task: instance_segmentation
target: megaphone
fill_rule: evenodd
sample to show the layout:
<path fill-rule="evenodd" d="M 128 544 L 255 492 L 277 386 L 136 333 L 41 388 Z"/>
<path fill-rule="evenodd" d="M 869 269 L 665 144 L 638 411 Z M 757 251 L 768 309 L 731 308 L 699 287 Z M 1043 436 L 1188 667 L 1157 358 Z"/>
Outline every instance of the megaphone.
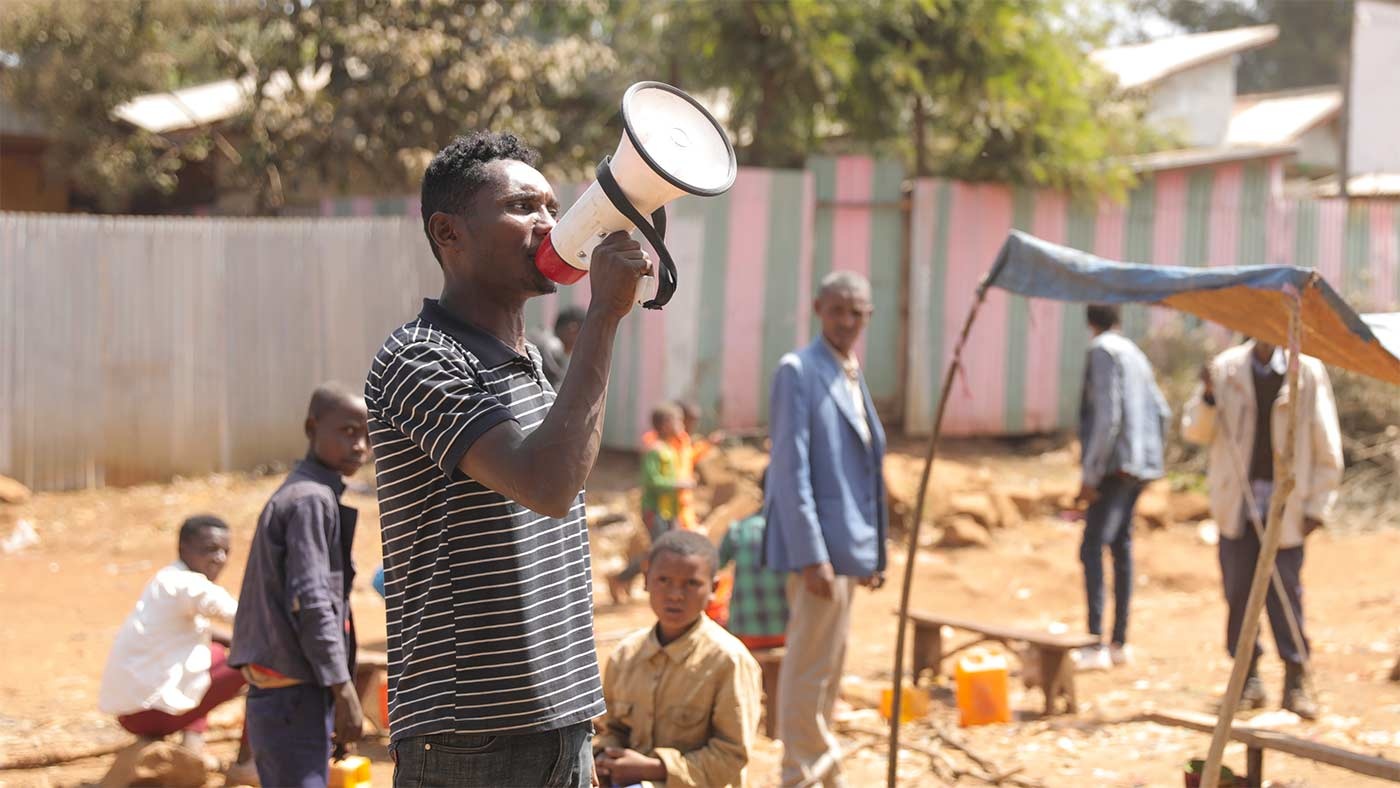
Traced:
<path fill-rule="evenodd" d="M 737 167 L 732 144 L 714 117 L 695 99 L 677 88 L 656 81 L 634 83 L 624 94 L 621 110 L 625 131 L 613 155 L 599 162 L 595 181 L 561 218 L 536 253 L 536 266 L 546 277 L 561 284 L 572 284 L 588 273 L 594 248 L 611 233 L 638 228 L 659 256 L 656 277 L 645 277 L 639 288 L 638 302 L 647 308 L 659 309 L 669 301 L 677 285 L 676 267 L 664 244 L 666 224 L 665 204 L 683 195 L 715 196 L 726 192 L 736 179 Z"/>

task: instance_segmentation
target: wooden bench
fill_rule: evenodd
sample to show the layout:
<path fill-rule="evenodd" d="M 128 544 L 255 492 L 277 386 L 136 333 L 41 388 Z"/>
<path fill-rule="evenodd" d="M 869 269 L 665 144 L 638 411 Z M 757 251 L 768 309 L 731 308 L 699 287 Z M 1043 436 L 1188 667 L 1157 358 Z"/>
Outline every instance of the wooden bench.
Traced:
<path fill-rule="evenodd" d="M 1400 762 L 1363 754 L 1265 729 L 1236 725 L 1231 726 L 1230 736 L 1234 741 L 1245 743 L 1247 750 L 1246 785 L 1257 788 L 1263 784 L 1263 755 L 1265 750 L 1272 750 L 1392 782 L 1400 782 Z M 1155 712 L 1144 715 L 1143 720 L 1169 726 L 1186 728 L 1209 734 L 1213 732 L 1218 718 L 1212 715 L 1180 711 L 1170 712 Z"/>
<path fill-rule="evenodd" d="M 1036 652 L 1039 684 L 1045 694 L 1045 715 L 1057 714 L 1057 701 L 1063 697 L 1068 714 L 1077 712 L 1077 701 L 1074 682 L 1075 668 L 1069 654 L 1071 650 L 1099 644 L 1099 637 L 1087 634 L 1055 634 L 990 625 L 922 611 L 910 611 L 909 620 L 914 627 L 912 669 L 916 686 L 924 669 L 931 669 L 937 676 L 944 658 L 975 644 L 988 641 L 1025 643 Z M 973 633 L 978 636 L 971 641 L 945 652 L 941 629 L 945 626 Z"/>

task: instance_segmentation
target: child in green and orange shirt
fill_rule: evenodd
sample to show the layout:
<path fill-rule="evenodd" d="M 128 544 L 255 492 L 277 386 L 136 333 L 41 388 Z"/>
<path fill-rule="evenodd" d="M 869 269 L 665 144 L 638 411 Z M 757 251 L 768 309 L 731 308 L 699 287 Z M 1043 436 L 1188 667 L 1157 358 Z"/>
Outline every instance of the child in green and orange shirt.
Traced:
<path fill-rule="evenodd" d="M 670 403 L 657 406 L 652 412 L 652 424 L 657 439 L 647 445 L 642 460 L 641 480 L 642 484 L 641 511 L 643 524 L 652 542 L 677 525 L 680 491 L 693 489 L 694 485 L 688 474 L 683 473 L 682 460 L 673 444 L 675 439 L 682 431 L 682 413 L 678 407 Z M 626 568 L 609 579 L 610 590 L 615 601 L 620 601 L 630 596 L 630 586 L 633 580 L 642 570 L 643 558 L 639 555 L 632 558 Z"/>

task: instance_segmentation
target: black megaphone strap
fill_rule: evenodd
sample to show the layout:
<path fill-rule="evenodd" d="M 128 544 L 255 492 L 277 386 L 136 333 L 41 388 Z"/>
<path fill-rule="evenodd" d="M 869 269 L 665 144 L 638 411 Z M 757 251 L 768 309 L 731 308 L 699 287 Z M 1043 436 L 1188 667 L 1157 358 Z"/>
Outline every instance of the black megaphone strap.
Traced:
<path fill-rule="evenodd" d="M 610 157 L 605 156 L 598 166 L 596 172 L 596 180 L 616 209 L 635 225 L 657 253 L 660 259 L 657 267 L 658 287 L 656 296 L 642 305 L 646 309 L 659 309 L 667 304 L 673 295 L 677 284 L 677 270 L 672 258 L 664 243 L 667 221 L 664 205 L 651 214 L 651 221 L 647 220 L 630 202 L 612 174 L 610 168 Z"/>

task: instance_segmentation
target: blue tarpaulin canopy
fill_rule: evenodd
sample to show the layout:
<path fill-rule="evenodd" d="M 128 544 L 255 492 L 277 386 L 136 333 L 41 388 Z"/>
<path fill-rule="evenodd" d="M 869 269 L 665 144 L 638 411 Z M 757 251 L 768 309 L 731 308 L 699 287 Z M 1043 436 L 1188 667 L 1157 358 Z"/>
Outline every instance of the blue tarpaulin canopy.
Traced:
<path fill-rule="evenodd" d="M 1116 262 L 1047 241 L 1019 231 L 1012 231 L 1000 252 L 988 279 L 989 284 L 1023 296 L 1086 303 L 1153 303 L 1177 309 L 1277 345 L 1288 346 L 1289 302 L 1301 293 L 1302 352 L 1336 366 L 1400 385 L 1400 322 L 1392 315 L 1359 316 L 1315 270 L 1290 266 L 1255 266 L 1200 268 Z M 1383 344 L 1376 334 L 1389 331 L 1396 335 Z"/>

